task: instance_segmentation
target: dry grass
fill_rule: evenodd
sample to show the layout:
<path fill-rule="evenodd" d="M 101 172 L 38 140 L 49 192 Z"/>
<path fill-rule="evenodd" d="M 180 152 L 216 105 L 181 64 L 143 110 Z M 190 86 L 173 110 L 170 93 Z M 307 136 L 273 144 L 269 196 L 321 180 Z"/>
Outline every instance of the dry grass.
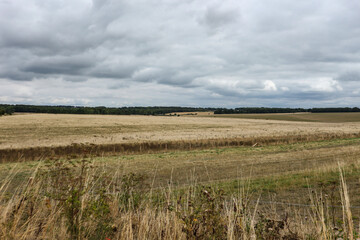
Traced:
<path fill-rule="evenodd" d="M 16 178 L 17 167 L 12 169 L 0 186 L 0 239 L 173 239 L 339 239 L 351 239 L 358 236 L 358 230 L 354 221 L 347 184 L 342 173 L 337 182 L 341 183 L 341 191 L 334 194 L 344 200 L 338 205 L 344 209 L 344 218 L 331 210 L 331 199 L 324 199 L 323 194 L 314 189 L 308 195 L 312 201 L 303 207 L 278 209 L 277 204 L 263 205 L 263 199 L 253 195 L 251 182 L 239 181 L 239 187 L 231 194 L 225 194 L 223 190 L 215 186 L 196 184 L 196 178 L 190 179 L 188 187 L 175 190 L 171 182 L 166 187 L 155 189 L 145 187 L 140 175 L 118 173 L 110 175 L 106 168 L 93 166 L 93 162 L 81 161 L 72 163 L 64 162 L 48 165 L 41 163 L 35 166 L 31 176 L 23 179 L 23 184 L 19 184 L 15 191 L 10 194 L 6 190 Z"/>

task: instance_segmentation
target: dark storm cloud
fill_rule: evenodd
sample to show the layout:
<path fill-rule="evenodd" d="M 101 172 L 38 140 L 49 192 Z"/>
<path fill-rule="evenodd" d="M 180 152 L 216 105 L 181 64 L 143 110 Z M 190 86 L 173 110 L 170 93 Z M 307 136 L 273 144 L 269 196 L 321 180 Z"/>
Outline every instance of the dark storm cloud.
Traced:
<path fill-rule="evenodd" d="M 115 0 L 85 0 L 71 1 L 65 0 L 43 1 L 28 0 L 10 1 L 0 0 L 0 101 L 47 103 L 78 103 L 100 105 L 162 105 L 169 103 L 180 105 L 205 105 L 209 103 L 216 106 L 259 105 L 289 105 L 301 102 L 311 105 L 326 105 L 357 104 L 360 90 L 360 3 L 354 0 L 298 1 L 278 0 L 270 1 L 254 0 L 250 1 L 150 0 L 119 1 Z M 39 98 L 30 100 L 34 95 Z"/>

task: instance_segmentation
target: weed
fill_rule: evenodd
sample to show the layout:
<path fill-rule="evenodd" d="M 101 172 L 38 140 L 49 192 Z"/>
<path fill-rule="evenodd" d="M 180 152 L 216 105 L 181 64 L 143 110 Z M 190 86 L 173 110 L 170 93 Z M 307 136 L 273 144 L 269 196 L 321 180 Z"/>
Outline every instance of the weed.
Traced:
<path fill-rule="evenodd" d="M 190 198 L 185 202 L 180 198 L 178 202 L 182 203 L 181 210 L 177 212 L 178 216 L 184 222 L 183 231 L 187 235 L 187 239 L 222 239 L 226 237 L 226 224 L 225 220 L 222 215 L 222 211 L 224 210 L 224 192 L 221 190 L 216 190 L 210 187 L 201 186 L 199 189 L 194 189 L 194 194 L 190 193 Z"/>

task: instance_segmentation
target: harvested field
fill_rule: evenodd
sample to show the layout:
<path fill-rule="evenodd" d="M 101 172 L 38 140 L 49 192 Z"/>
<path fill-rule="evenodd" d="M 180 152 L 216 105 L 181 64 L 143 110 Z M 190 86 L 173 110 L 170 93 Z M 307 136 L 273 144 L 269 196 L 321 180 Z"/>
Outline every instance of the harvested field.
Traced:
<path fill-rule="evenodd" d="M 217 114 L 208 117 L 223 118 L 229 118 L 252 119 L 276 120 L 286 121 L 297 121 L 316 122 L 333 123 L 356 122 L 360 121 L 360 112 L 340 113 L 310 113 L 306 112 L 304 113 L 280 113 L 258 114 Z"/>
<path fill-rule="evenodd" d="M 298 122 L 255 119 L 219 118 L 172 117 L 160 116 L 114 116 L 92 115 L 67 115 L 45 114 L 19 114 L 0 118 L 0 161 L 34 160 L 42 158 L 78 157 L 86 156 L 113 155 L 133 153 L 147 153 L 165 151 L 200 149 L 218 147 L 264 145 L 310 141 L 349 138 L 360 136 L 360 122 L 336 123 Z"/>
<path fill-rule="evenodd" d="M 311 180 L 310 184 L 328 183 L 337 177 L 338 162 L 343 166 L 357 166 L 360 162 L 360 138 L 353 138 L 340 140 L 336 139 L 323 141 L 312 141 L 300 143 L 281 144 L 270 146 L 254 147 L 248 146 L 242 147 L 214 148 L 202 150 L 193 150 L 159 153 L 126 155 L 105 157 L 92 157 L 88 158 L 92 163 L 93 167 L 103 169 L 107 175 L 126 174 L 133 173 L 147 176 L 148 180 L 147 184 L 155 188 L 167 187 L 170 179 L 173 187 L 185 186 L 194 182 L 211 184 L 218 183 L 232 187 L 233 180 L 239 179 L 243 180 L 250 179 L 256 183 L 253 187 L 262 191 L 276 193 L 287 197 L 292 194 L 294 190 L 299 190 L 306 194 L 306 178 Z M 32 175 L 39 162 L 30 161 L 21 163 L 6 163 L 0 164 L 0 180 L 6 178 L 8 171 L 18 165 L 18 181 Z M 356 185 L 358 181 L 358 169 L 354 173 L 349 172 L 349 182 Z M 352 191 L 351 197 L 360 205 L 360 199 L 356 191 Z M 47 159 L 43 158 L 42 164 L 52 164 Z M 330 172 L 334 172 L 330 179 L 325 175 Z M 307 195 L 300 200 L 297 196 L 297 201 L 306 201 Z M 258 181 L 271 181 L 271 182 L 259 184 Z"/>
<path fill-rule="evenodd" d="M 233 138 L 194 140 L 155 141 L 122 143 L 112 144 L 73 144 L 66 146 L 52 146 L 6 149 L 0 149 L 0 162 L 10 162 L 34 160 L 68 158 L 80 158 L 92 156 L 111 156 L 127 154 L 152 153 L 174 151 L 200 149 L 206 149 L 218 147 L 251 146 L 255 147 L 271 145 L 285 144 L 314 141 L 353 138 L 360 137 L 360 133 L 337 134 L 333 133 L 322 133 L 324 134 L 310 135 L 296 135 L 276 136 L 272 137 L 268 136 L 263 137 L 241 138 Z"/>
<path fill-rule="evenodd" d="M 114 116 L 92 115 L 67 115 L 45 114 L 22 114 L 20 115 L 6 116 L 0 118 L 0 149 L 37 147 L 50 146 L 65 146 L 73 144 L 102 144 L 129 143 L 151 141 L 163 141 L 192 140 L 246 138 L 263 137 L 316 135 L 329 134 L 356 134 L 360 132 L 360 122 L 348 123 L 332 123 L 298 122 L 254 119 L 220 118 L 207 118 L 151 116 Z"/>

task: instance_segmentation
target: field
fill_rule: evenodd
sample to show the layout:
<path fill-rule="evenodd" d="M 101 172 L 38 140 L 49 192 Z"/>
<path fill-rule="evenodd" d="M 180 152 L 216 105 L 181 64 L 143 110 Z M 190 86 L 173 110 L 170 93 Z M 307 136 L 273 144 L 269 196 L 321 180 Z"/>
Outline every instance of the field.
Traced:
<path fill-rule="evenodd" d="M 253 119 L 276 120 L 292 121 L 313 122 L 335 123 L 354 122 L 360 122 L 360 113 L 356 112 L 342 113 L 310 113 L 306 112 L 304 113 L 287 113 L 265 114 L 224 114 L 212 115 L 208 117 L 223 118 L 230 118 Z"/>
<path fill-rule="evenodd" d="M 112 116 L 90 115 L 20 114 L 0 117 L 0 203 L 1 239 L 209 239 L 329 239 L 358 237 L 360 210 L 359 183 L 360 139 L 360 114 L 332 113 L 328 114 L 274 114 L 203 116 L 198 115 L 170 116 Z"/>
<path fill-rule="evenodd" d="M 259 137 L 296 136 L 318 136 L 324 134 L 356 134 L 360 132 L 360 114 L 355 113 L 353 119 L 357 118 L 359 122 L 351 122 L 344 124 L 344 122 L 333 123 L 313 122 L 300 122 L 254 119 L 240 119 L 243 115 L 230 116 L 226 115 L 215 115 L 215 118 L 207 117 L 196 118 L 192 117 L 132 116 L 77 115 L 33 114 L 23 114 L 0 117 L 0 149 L 38 147 L 66 146 L 73 144 L 96 144 L 129 143 L 161 141 L 223 139 L 243 138 L 248 139 Z M 327 119 L 333 121 L 333 115 L 326 114 L 320 119 Z M 343 119 L 342 114 L 337 114 L 336 119 Z M 270 114 L 269 119 L 278 116 Z M 261 117 L 266 115 L 255 115 Z"/>

